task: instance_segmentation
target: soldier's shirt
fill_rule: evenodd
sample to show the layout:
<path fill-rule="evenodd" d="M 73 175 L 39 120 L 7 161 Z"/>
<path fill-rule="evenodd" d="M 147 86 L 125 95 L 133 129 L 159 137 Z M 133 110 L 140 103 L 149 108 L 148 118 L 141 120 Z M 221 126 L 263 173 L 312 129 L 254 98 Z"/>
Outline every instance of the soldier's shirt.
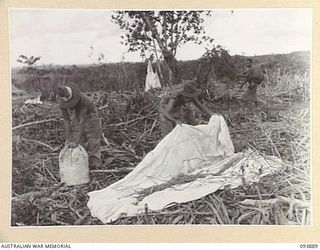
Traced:
<path fill-rule="evenodd" d="M 84 94 L 81 93 L 81 96 L 79 101 L 74 108 L 75 114 L 79 119 L 79 114 L 82 109 L 85 108 L 86 108 L 86 114 L 84 115 L 88 116 L 93 113 L 97 113 L 97 111 L 96 107 L 90 98 Z"/>
<path fill-rule="evenodd" d="M 245 72 L 246 80 L 246 81 L 250 83 L 252 82 L 256 84 L 260 84 L 264 79 L 264 74 L 262 69 L 261 66 L 253 66 Z"/>

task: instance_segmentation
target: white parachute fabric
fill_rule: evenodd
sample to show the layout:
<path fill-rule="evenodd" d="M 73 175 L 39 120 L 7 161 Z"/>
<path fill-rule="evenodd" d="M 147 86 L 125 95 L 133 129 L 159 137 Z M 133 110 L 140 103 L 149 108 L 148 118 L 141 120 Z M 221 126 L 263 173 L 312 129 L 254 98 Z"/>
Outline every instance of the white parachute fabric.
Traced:
<path fill-rule="evenodd" d="M 152 66 L 151 61 L 149 60 L 147 69 L 147 73 L 145 85 L 145 92 L 153 88 L 161 88 L 160 80 L 158 75 L 157 72 L 154 72 Z"/>
<path fill-rule="evenodd" d="M 243 182 L 250 183 L 258 181 L 260 177 L 277 171 L 281 164 L 279 159 L 272 157 L 262 157 L 258 152 L 248 151 L 234 154 L 234 149 L 226 123 L 222 116 L 213 115 L 207 125 L 190 126 L 186 124 L 178 125 L 142 160 L 134 170 L 121 180 L 99 191 L 90 192 L 88 206 L 93 217 L 96 217 L 106 224 L 123 216 L 132 216 L 143 212 L 146 204 L 150 210 L 158 211 L 173 203 L 182 203 L 201 198 L 227 185 L 233 188 L 240 186 Z"/>

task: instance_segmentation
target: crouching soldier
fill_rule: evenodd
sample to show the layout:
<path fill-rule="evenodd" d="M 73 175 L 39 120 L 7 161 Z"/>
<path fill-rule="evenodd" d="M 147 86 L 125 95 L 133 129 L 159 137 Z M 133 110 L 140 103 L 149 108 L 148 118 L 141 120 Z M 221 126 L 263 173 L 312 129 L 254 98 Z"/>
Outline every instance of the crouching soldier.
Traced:
<path fill-rule="evenodd" d="M 210 116 L 214 114 L 203 105 L 200 102 L 197 98 L 202 92 L 201 90 L 194 87 L 192 83 L 189 82 L 176 89 L 170 90 L 162 96 L 160 103 L 159 112 L 159 117 L 161 133 L 163 137 L 170 133 L 177 124 L 186 123 L 192 125 L 196 125 L 192 112 L 188 106 L 189 103 L 193 103 L 199 110 L 205 113 Z"/>
<path fill-rule="evenodd" d="M 93 167 L 99 167 L 102 165 L 101 156 L 100 140 L 102 132 L 100 121 L 97 109 L 91 99 L 80 91 L 77 85 L 70 83 L 58 88 L 57 93 L 59 97 L 59 106 L 62 112 L 65 128 L 66 136 L 66 140 L 65 144 L 73 148 L 79 145 L 83 135 L 86 135 L 87 141 L 87 149 L 89 157 L 89 165 Z M 70 120 L 70 112 L 74 113 L 73 114 Z"/>
<path fill-rule="evenodd" d="M 257 97 L 257 88 L 264 80 L 264 76 L 265 72 L 262 66 L 261 65 L 253 66 L 253 60 L 249 58 L 249 59 L 246 60 L 246 67 L 247 69 L 238 75 L 238 78 L 242 79 L 243 83 L 240 88 L 241 88 L 247 83 L 249 84 L 246 93 L 242 96 L 242 101 L 246 103 L 250 106 L 254 105 L 256 108 L 258 104 Z"/>

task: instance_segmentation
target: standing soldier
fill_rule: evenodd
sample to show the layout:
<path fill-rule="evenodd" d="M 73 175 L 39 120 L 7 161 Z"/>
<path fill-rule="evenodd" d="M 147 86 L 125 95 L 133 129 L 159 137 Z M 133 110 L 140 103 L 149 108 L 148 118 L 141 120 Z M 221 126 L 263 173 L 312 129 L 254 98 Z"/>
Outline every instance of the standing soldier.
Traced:
<path fill-rule="evenodd" d="M 58 88 L 57 93 L 59 97 L 59 106 L 62 112 L 65 128 L 66 136 L 66 140 L 65 144 L 73 148 L 79 145 L 83 135 L 85 134 L 87 138 L 88 144 L 89 165 L 95 167 L 100 167 L 102 164 L 101 157 L 100 140 L 102 133 L 101 125 L 97 109 L 91 99 L 80 91 L 77 85 L 70 83 Z M 70 120 L 69 112 L 70 110 L 73 114 Z"/>
<path fill-rule="evenodd" d="M 183 122 L 192 125 L 196 125 L 192 112 L 188 106 L 188 104 L 192 102 L 199 110 L 205 113 L 210 116 L 214 114 L 205 107 L 200 102 L 197 98 L 202 92 L 200 89 L 196 89 L 191 82 L 189 82 L 175 89 L 170 90 L 162 96 L 160 103 L 159 112 L 159 116 L 161 133 L 163 137 L 170 133 L 177 124 L 181 124 Z"/>
<path fill-rule="evenodd" d="M 258 103 L 257 98 L 257 87 L 263 82 L 264 78 L 264 74 L 265 72 L 261 65 L 255 66 L 253 66 L 253 60 L 249 58 L 246 61 L 246 70 L 238 75 L 238 77 L 242 78 L 244 81 L 240 88 L 241 88 L 247 83 L 249 84 L 246 93 L 243 95 L 242 100 L 250 105 L 250 107 L 253 103 L 256 108 Z"/>

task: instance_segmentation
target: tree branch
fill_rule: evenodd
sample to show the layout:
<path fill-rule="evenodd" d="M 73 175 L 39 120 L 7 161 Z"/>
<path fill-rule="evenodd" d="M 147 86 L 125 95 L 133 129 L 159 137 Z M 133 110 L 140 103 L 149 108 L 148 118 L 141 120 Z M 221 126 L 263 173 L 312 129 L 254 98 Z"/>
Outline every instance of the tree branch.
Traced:
<path fill-rule="evenodd" d="M 166 51 L 167 49 L 163 43 L 154 24 L 152 24 L 147 15 L 143 12 L 142 11 L 141 16 L 143 20 L 149 27 L 153 37 L 155 38 L 159 46 L 162 51 Z"/>

